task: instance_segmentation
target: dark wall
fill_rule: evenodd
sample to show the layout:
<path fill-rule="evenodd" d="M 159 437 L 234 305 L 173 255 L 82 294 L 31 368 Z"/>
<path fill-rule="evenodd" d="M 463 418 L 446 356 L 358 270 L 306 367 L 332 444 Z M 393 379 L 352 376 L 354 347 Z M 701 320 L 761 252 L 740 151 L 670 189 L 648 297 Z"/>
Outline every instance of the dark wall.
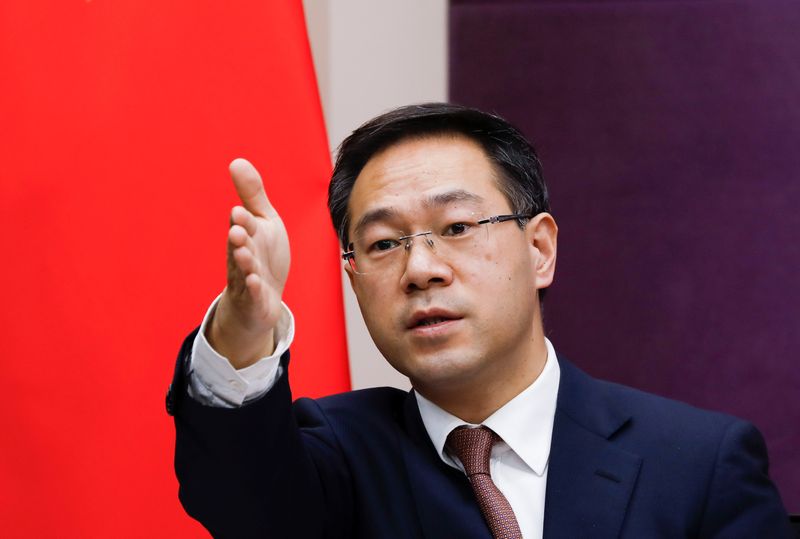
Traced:
<path fill-rule="evenodd" d="M 724 411 L 753 421 L 767 437 L 773 476 L 790 511 L 800 513 L 800 307 L 800 1 L 480 1 L 452 0 L 450 11 L 450 100 L 496 111 L 518 125 L 535 143 L 542 159 L 560 232 L 557 278 L 545 305 L 546 327 L 555 347 L 592 374 L 709 408 Z"/>

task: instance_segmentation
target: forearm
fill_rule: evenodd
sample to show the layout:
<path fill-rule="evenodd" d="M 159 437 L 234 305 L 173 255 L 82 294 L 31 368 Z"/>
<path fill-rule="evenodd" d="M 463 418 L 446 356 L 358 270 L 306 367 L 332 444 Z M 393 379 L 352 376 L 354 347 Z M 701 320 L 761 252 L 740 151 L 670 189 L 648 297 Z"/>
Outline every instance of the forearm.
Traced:
<path fill-rule="evenodd" d="M 314 466 L 305 448 L 291 411 L 291 397 L 285 372 L 264 396 L 247 405 L 234 409 L 205 406 L 191 398 L 184 398 L 175 415 L 176 437 L 175 469 L 180 485 L 180 499 L 188 514 L 200 521 L 217 537 L 320 537 L 322 533 L 316 518 L 299 518 L 307 510 L 323 513 L 319 481 L 314 478 Z M 283 359 L 284 368 L 288 359 L 287 353 Z"/>

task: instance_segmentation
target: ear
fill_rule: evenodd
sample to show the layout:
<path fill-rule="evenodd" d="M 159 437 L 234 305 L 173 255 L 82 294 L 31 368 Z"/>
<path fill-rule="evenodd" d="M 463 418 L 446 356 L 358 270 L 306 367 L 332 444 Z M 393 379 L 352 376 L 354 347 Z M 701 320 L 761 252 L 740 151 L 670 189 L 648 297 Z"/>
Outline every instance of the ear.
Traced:
<path fill-rule="evenodd" d="M 534 265 L 536 289 L 546 288 L 553 283 L 556 262 L 557 240 L 558 228 L 554 219 L 551 214 L 544 212 L 537 215 L 530 220 L 526 227 Z"/>
<path fill-rule="evenodd" d="M 344 270 L 346 273 L 348 277 L 350 282 L 351 287 L 355 292 L 354 283 L 354 272 L 351 266 L 348 262 L 344 262 Z"/>

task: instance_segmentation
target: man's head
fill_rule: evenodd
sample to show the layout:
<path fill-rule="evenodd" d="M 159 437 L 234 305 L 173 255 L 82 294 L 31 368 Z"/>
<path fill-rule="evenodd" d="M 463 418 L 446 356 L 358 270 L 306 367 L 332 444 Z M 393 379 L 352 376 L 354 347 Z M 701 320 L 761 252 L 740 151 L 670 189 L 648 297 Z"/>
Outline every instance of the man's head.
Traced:
<path fill-rule="evenodd" d="M 343 246 L 357 245 L 354 265 L 346 267 L 370 333 L 380 350 L 395 368 L 410 377 L 415 387 L 441 405 L 445 394 L 456 395 L 485 391 L 505 402 L 534 379 L 546 356 L 537 293 L 551 283 L 555 264 L 556 226 L 547 210 L 547 196 L 534 150 L 516 130 L 501 119 L 474 110 L 450 105 L 433 104 L 400 108 L 362 126 L 342 144 L 331 183 L 329 206 Z M 488 217 L 520 213 L 531 218 L 486 223 Z"/>

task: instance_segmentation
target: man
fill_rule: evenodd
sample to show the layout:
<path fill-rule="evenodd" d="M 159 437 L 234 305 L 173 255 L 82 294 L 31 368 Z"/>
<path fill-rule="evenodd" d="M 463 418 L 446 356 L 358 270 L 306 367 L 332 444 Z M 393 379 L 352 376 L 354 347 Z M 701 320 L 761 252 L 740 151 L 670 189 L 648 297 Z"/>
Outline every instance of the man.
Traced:
<path fill-rule="evenodd" d="M 789 537 L 788 520 L 777 492 L 767 476 L 766 448 L 757 430 L 743 421 L 592 379 L 558 356 L 542 330 L 541 300 L 555 273 L 557 233 L 535 152 L 519 132 L 499 117 L 452 105 L 432 104 L 396 109 L 361 126 L 341 146 L 329 190 L 329 209 L 344 250 L 345 267 L 371 335 L 385 358 L 412 381 L 412 393 L 380 388 L 291 404 L 286 372 L 294 322 L 280 298 L 290 265 L 287 233 L 267 198 L 257 172 L 243 159 L 231 163 L 232 178 L 244 206 L 232 209 L 228 246 L 228 286 L 181 350 L 168 401 L 177 429 L 176 464 L 181 500 L 188 512 L 219 537 L 467 538 L 508 537 Z"/>

